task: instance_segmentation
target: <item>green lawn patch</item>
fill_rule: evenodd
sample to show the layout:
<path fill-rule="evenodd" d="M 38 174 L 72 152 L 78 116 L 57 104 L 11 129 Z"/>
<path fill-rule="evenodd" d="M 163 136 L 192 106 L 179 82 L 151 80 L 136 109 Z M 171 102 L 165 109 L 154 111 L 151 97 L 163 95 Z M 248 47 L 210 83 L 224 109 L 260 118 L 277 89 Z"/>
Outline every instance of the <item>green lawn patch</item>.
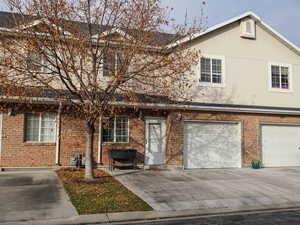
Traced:
<path fill-rule="evenodd" d="M 94 170 L 95 180 L 91 181 L 84 181 L 84 170 L 82 169 L 68 168 L 66 169 L 60 169 L 56 171 L 56 172 L 63 183 L 66 190 L 73 204 L 76 208 L 79 214 L 90 214 L 112 212 L 142 211 L 148 211 L 153 210 L 148 204 L 135 195 L 109 174 L 99 170 Z"/>

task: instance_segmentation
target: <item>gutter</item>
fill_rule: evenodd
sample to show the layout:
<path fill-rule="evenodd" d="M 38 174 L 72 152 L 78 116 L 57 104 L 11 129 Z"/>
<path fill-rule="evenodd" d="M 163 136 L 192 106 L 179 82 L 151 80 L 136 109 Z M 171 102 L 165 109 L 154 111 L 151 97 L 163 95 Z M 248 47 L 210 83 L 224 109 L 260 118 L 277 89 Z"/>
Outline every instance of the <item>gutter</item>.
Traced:
<path fill-rule="evenodd" d="M 295 108 L 295 110 L 288 109 L 282 108 L 281 109 L 277 108 L 267 107 L 263 108 L 259 107 L 253 107 L 241 106 L 237 107 L 227 106 L 221 106 L 199 105 L 176 104 L 147 103 L 145 104 L 137 103 L 128 103 L 128 104 L 120 102 L 112 102 L 111 105 L 116 106 L 138 107 L 146 109 L 151 109 L 156 108 L 154 109 L 179 110 L 201 111 L 225 112 L 244 113 L 252 113 L 267 114 L 271 114 L 296 115 L 300 115 L 300 107 L 299 109 Z"/>
<path fill-rule="evenodd" d="M 223 105 L 204 103 L 193 104 L 192 102 L 189 104 L 179 102 L 175 104 L 175 103 L 170 104 L 160 103 L 150 103 L 128 102 L 114 101 L 107 104 L 118 107 L 124 107 L 133 108 L 138 107 L 142 109 L 151 109 L 174 110 L 186 110 L 195 111 L 218 112 L 246 113 L 263 114 L 270 114 L 279 115 L 277 114 L 286 115 L 300 115 L 300 108 L 295 108 L 259 106 L 236 105 L 228 104 L 223 104 Z M 60 103 L 64 105 L 72 105 L 72 103 L 68 101 L 59 101 L 55 99 L 42 97 L 43 98 L 35 97 L 25 97 L 24 100 L 29 102 L 33 104 L 44 104 L 59 105 Z M 0 102 L 10 102 L 17 103 L 19 102 L 18 97 L 12 97 L 0 96 Z"/>

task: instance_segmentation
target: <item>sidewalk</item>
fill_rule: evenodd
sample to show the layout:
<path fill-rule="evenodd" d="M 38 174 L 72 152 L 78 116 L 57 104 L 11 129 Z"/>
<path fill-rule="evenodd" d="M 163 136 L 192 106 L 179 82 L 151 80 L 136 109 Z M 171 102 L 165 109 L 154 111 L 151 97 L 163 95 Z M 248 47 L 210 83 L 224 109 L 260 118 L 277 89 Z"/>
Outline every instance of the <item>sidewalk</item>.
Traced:
<path fill-rule="evenodd" d="M 217 209 L 197 210 L 175 211 L 162 211 L 140 212 L 131 212 L 113 213 L 103 214 L 81 215 L 65 219 L 42 220 L 28 221 L 5 223 L 0 223 L 0 225 L 39 225 L 52 225 L 91 224 L 105 224 L 125 222 L 134 221 L 150 221 L 166 219 L 182 218 L 205 217 L 225 215 L 246 214 L 261 212 L 287 211 L 294 210 L 300 210 L 299 206 L 293 205 L 275 205 L 271 208 L 257 208 L 231 209 Z"/>

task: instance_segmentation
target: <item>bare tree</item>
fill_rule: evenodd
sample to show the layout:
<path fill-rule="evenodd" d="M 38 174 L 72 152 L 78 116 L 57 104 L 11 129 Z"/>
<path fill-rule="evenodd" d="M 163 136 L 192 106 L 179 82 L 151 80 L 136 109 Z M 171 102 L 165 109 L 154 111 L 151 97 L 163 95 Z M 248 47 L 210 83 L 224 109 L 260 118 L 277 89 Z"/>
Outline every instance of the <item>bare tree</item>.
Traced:
<path fill-rule="evenodd" d="M 165 9 L 161 7 L 160 0 L 12 0 L 8 0 L 8 5 L 12 11 L 18 13 L 10 29 L 1 31 L 1 46 L 3 50 L 1 57 L 1 71 L 0 78 L 3 86 L 19 99 L 26 97 L 29 90 L 41 91 L 50 90 L 55 93 L 58 101 L 69 104 L 72 108 L 74 115 L 84 119 L 86 123 L 87 138 L 86 159 L 86 179 L 93 179 L 92 167 L 93 139 L 96 119 L 117 109 L 110 104 L 114 101 L 116 95 L 126 96 L 128 102 L 137 101 L 137 93 L 160 95 L 171 97 L 185 96 L 186 90 L 190 85 L 186 74 L 198 60 L 198 52 L 186 48 L 187 44 L 174 47 L 167 47 L 168 43 L 175 42 L 181 38 L 189 35 L 194 28 L 188 29 L 183 26 L 177 26 L 176 31 L 171 34 L 162 33 L 162 27 L 171 25 Z"/>

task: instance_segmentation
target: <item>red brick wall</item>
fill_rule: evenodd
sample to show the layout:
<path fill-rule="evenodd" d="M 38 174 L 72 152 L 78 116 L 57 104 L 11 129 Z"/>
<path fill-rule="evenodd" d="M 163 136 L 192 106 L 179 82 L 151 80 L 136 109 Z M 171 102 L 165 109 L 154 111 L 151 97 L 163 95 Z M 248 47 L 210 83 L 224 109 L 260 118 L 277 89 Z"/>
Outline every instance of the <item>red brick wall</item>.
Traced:
<path fill-rule="evenodd" d="M 167 118 L 167 146 L 166 157 L 168 165 L 182 166 L 183 134 L 183 128 L 184 120 L 217 120 L 240 121 L 242 129 L 242 147 L 243 165 L 248 166 L 252 159 L 261 159 L 260 130 L 260 123 L 264 122 L 283 123 L 300 123 L 300 116 L 291 116 L 252 114 L 224 113 L 192 112 L 184 111 L 186 112 L 170 112 Z M 55 166 L 55 144 L 29 143 L 24 142 L 24 114 L 17 114 L 9 117 L 7 113 L 3 113 L 3 117 L 2 148 L 0 166 L 3 167 L 42 167 Z M 86 134 L 84 121 L 70 118 L 68 115 L 62 115 L 61 128 L 60 162 L 62 166 L 66 166 L 70 165 L 70 158 L 73 150 L 77 149 L 85 151 L 86 141 Z M 108 163 L 108 157 L 107 150 L 111 148 L 120 149 L 138 149 L 138 162 L 143 164 L 144 158 L 144 121 L 139 119 L 135 114 L 129 114 L 129 133 L 130 139 L 129 143 L 119 144 L 103 144 L 103 161 L 106 166 Z M 98 157 L 98 123 L 94 140 L 94 162 Z M 182 120 L 176 120 L 177 114 L 182 114 Z M 149 111 L 147 115 L 152 115 Z"/>
<path fill-rule="evenodd" d="M 169 116 L 170 119 L 172 116 L 173 129 L 171 129 L 171 134 L 169 134 L 169 140 L 167 146 L 167 158 L 168 164 L 173 165 L 182 166 L 183 135 L 183 120 L 203 120 L 240 121 L 241 125 L 242 133 L 241 131 L 242 139 L 242 162 L 243 166 L 248 166 L 253 159 L 261 159 L 260 128 L 260 123 L 268 122 L 269 123 L 300 123 L 300 116 L 271 115 L 256 114 L 252 114 L 224 113 L 190 112 L 173 112 Z M 182 121 L 176 121 L 175 118 L 178 113 L 182 114 Z"/>
<path fill-rule="evenodd" d="M 0 166 L 5 167 L 35 167 L 44 166 L 46 167 L 51 166 L 55 166 L 55 144 L 50 144 L 28 143 L 24 142 L 24 114 L 17 114 L 9 117 L 7 113 L 3 113 L 3 120 L 2 127 L 3 125 L 2 136 L 2 144 L 1 159 Z"/>
<path fill-rule="evenodd" d="M 45 167 L 56 166 L 55 161 L 56 147 L 55 143 L 48 144 L 44 143 L 28 143 L 24 142 L 24 114 L 20 113 L 9 117 L 7 113 L 3 113 L 2 151 L 1 156 L 0 167 Z M 65 166 L 70 166 L 70 157 L 74 154 L 72 150 L 80 150 L 85 152 L 86 142 L 86 135 L 85 124 L 83 120 L 76 119 L 72 118 L 67 115 L 61 115 L 60 144 L 60 165 Z M 103 161 L 105 165 L 108 165 L 108 149 L 112 148 L 119 149 L 134 149 L 138 150 L 138 162 L 143 164 L 144 158 L 144 121 L 139 119 L 133 114 L 129 119 L 129 143 L 119 144 L 103 144 Z M 94 162 L 97 163 L 98 153 L 98 145 L 99 127 L 97 122 L 96 127 L 96 132 L 94 138 Z"/>

